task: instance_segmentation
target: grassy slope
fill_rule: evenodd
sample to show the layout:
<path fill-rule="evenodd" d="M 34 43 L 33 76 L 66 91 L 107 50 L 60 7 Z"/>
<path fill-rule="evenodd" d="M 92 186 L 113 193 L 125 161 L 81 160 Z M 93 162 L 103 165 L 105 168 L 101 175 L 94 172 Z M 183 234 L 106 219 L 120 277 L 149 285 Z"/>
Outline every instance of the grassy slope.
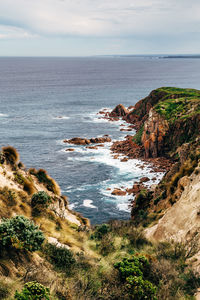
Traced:
<path fill-rule="evenodd" d="M 191 117 L 200 113 L 200 91 L 193 89 L 185 89 L 169 87 L 164 87 L 166 88 L 160 88 L 156 90 L 159 94 L 159 92 L 164 92 L 165 96 L 159 100 L 159 101 L 154 107 L 156 111 L 166 118 L 169 122 L 173 122 L 178 119 L 186 119 Z"/>

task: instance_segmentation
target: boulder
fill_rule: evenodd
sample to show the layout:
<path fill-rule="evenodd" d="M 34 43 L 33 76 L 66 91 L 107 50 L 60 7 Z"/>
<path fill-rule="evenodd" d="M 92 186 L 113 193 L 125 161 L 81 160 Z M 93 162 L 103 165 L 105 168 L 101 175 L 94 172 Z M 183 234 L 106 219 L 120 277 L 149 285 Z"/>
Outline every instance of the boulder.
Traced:
<path fill-rule="evenodd" d="M 143 177 L 140 179 L 140 183 L 146 182 L 150 180 L 148 177 Z"/>
<path fill-rule="evenodd" d="M 111 138 L 107 136 L 103 136 L 105 137 L 100 137 L 88 139 L 84 138 L 77 137 L 67 140 L 62 141 L 65 143 L 66 143 L 78 145 L 88 145 L 92 143 L 92 144 L 101 143 L 101 144 L 107 142 L 111 142 Z"/>
<path fill-rule="evenodd" d="M 129 113 L 128 109 L 127 109 L 121 104 L 118 105 L 114 108 L 110 114 L 110 117 L 121 117 L 125 116 Z"/>
<path fill-rule="evenodd" d="M 112 191 L 112 193 L 110 194 L 117 196 L 125 196 L 127 192 L 125 191 L 120 190 L 122 189 L 116 188 Z"/>
<path fill-rule="evenodd" d="M 66 143 L 78 145 L 85 145 L 90 144 L 90 140 L 88 139 L 78 137 L 74 137 L 76 138 L 73 138 L 69 140 L 64 140 L 64 143 Z"/>

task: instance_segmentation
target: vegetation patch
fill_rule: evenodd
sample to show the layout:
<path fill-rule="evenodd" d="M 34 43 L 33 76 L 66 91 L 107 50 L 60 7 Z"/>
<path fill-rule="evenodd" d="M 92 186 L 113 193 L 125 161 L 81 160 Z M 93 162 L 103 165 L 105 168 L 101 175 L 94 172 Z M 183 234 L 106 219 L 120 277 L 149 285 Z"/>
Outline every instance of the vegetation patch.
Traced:
<path fill-rule="evenodd" d="M 48 208 L 49 204 L 52 202 L 51 198 L 46 192 L 42 191 L 39 192 L 34 194 L 31 199 L 31 203 L 32 211 L 34 216 L 39 216 L 44 210 Z"/>
<path fill-rule="evenodd" d="M 155 297 L 157 290 L 156 286 L 151 282 L 149 281 L 150 269 L 150 265 L 146 257 L 145 256 L 137 255 L 139 256 L 134 255 L 130 258 L 125 258 L 120 262 L 119 262 L 114 265 L 115 267 L 119 272 L 119 274 L 121 281 L 125 283 L 127 289 L 130 296 L 130 299 L 156 299 Z"/>
<path fill-rule="evenodd" d="M 64 271 L 68 274 L 70 273 L 76 261 L 75 260 L 73 253 L 68 249 L 64 247 L 57 247 L 56 245 L 50 244 L 46 244 L 43 249 L 43 251 L 47 257 L 50 262 L 58 269 Z"/>
<path fill-rule="evenodd" d="M 15 296 L 14 298 L 18 300 L 42 300 L 47 299 L 45 300 L 50 300 L 50 289 L 37 282 L 29 282 L 25 284 L 24 287 L 21 292 L 16 291 Z"/>
<path fill-rule="evenodd" d="M 45 239 L 43 234 L 33 222 L 23 216 L 17 216 L 10 219 L 3 219 L 3 220 L 0 225 L 0 248 L 2 251 L 9 250 L 9 246 L 10 247 L 14 249 L 22 249 L 30 251 L 34 251 L 39 250 L 44 240 Z"/>
<path fill-rule="evenodd" d="M 38 171 L 34 169 L 30 169 L 29 171 L 32 175 L 36 176 L 39 182 L 44 184 L 47 189 L 52 192 L 58 195 L 60 195 L 60 189 L 58 185 L 55 181 L 55 180 L 50 177 L 47 173 L 46 170 L 42 169 L 38 170 Z"/>
<path fill-rule="evenodd" d="M 134 141 L 132 142 L 134 142 L 138 145 L 142 145 L 142 140 L 141 142 L 143 132 L 144 130 L 144 126 L 142 126 L 137 132 L 134 136 L 132 140 Z"/>
<path fill-rule="evenodd" d="M 2 150 L 3 155 L 5 158 L 6 162 L 12 165 L 16 165 L 19 161 L 19 154 L 15 148 L 11 146 L 6 146 L 8 147 L 3 147 Z"/>
<path fill-rule="evenodd" d="M 164 92 L 165 96 L 161 98 L 159 102 L 154 106 L 155 110 L 165 118 L 171 122 L 173 122 L 178 119 L 186 119 L 191 117 L 192 116 L 200 113 L 200 91 L 192 89 L 184 89 L 169 87 L 165 87 L 167 88 L 161 88 L 156 91 L 160 92 Z"/>

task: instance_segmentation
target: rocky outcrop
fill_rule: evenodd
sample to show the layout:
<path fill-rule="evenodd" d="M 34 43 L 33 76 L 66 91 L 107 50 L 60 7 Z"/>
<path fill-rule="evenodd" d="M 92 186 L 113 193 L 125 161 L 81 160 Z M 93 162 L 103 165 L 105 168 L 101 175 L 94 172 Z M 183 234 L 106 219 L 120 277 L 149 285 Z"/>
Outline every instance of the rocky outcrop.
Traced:
<path fill-rule="evenodd" d="M 111 193 L 112 195 L 119 196 L 125 196 L 127 192 L 122 190 L 118 188 L 115 188 Z"/>
<path fill-rule="evenodd" d="M 146 236 L 151 239 L 159 241 L 166 240 L 186 241 L 187 239 L 191 239 L 195 234 L 200 232 L 200 205 L 199 201 L 200 197 L 200 165 L 194 171 L 190 177 L 186 176 L 181 178 L 179 185 L 182 186 L 182 190 L 184 189 L 179 200 L 171 207 L 167 211 L 163 217 L 159 220 L 157 224 L 150 228 L 146 229 Z M 199 262 L 199 272 L 200 270 L 200 260 Z M 199 239 L 200 243 L 200 237 Z"/>
<path fill-rule="evenodd" d="M 109 115 L 111 117 L 122 117 L 126 116 L 129 112 L 129 110 L 125 108 L 122 104 L 120 104 L 116 106 Z"/>
<path fill-rule="evenodd" d="M 49 207 L 57 216 L 63 219 L 65 219 L 72 223 L 76 224 L 76 225 L 80 226 L 81 224 L 80 220 L 76 217 L 77 216 L 70 211 L 69 212 L 68 206 L 68 202 L 66 197 L 63 196 L 55 198 L 51 205 Z"/>
<path fill-rule="evenodd" d="M 141 125 L 147 118 L 150 110 L 162 97 L 166 96 L 166 93 L 162 91 L 154 90 L 148 95 L 148 96 L 141 100 L 137 102 L 133 110 L 130 111 L 123 119 L 130 123 L 135 123 L 139 122 L 139 125 Z"/>
<path fill-rule="evenodd" d="M 143 147 L 140 146 L 133 142 L 133 140 L 132 136 L 127 136 L 125 140 L 123 141 L 118 141 L 113 143 L 111 147 L 111 151 L 115 153 L 120 153 L 125 155 L 130 158 L 141 158 L 143 155 Z"/>
<path fill-rule="evenodd" d="M 153 157 L 155 158 L 163 155 L 164 153 L 164 145 L 165 137 L 168 131 L 169 127 L 167 120 L 166 120 L 160 115 L 151 108 L 149 112 L 149 116 L 147 120 L 146 120 L 144 124 L 144 128 L 142 136 L 141 141 L 144 147 L 145 153 L 145 158 Z"/>
<path fill-rule="evenodd" d="M 102 143 L 111 142 L 111 138 L 107 136 L 103 136 L 105 137 L 100 137 L 88 139 L 84 138 L 77 137 L 67 140 L 62 141 L 65 143 L 77 145 L 84 145 L 95 144 Z"/>

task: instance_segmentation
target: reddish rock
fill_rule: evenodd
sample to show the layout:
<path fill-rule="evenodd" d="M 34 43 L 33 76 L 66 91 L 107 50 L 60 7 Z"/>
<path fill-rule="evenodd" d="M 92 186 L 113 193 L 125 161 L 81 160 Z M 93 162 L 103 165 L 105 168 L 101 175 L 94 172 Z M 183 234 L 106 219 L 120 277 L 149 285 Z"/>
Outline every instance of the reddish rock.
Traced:
<path fill-rule="evenodd" d="M 111 138 L 106 136 L 102 137 L 100 137 L 88 139 L 77 137 L 73 138 L 69 140 L 64 140 L 64 144 L 65 143 L 80 145 L 88 145 L 92 143 L 100 143 L 111 142 Z"/>
<path fill-rule="evenodd" d="M 88 146 L 85 148 L 92 149 L 98 150 L 98 147 L 96 146 Z"/>
<path fill-rule="evenodd" d="M 143 177 L 140 179 L 140 183 L 146 182 L 150 180 L 148 177 Z"/>
<path fill-rule="evenodd" d="M 130 112 L 121 104 L 120 104 L 116 106 L 110 114 L 110 117 L 121 117 L 125 116 Z"/>
<path fill-rule="evenodd" d="M 124 158 L 119 161 L 123 162 L 127 162 L 128 160 L 128 158 Z"/>
<path fill-rule="evenodd" d="M 123 128 L 119 130 L 122 131 L 128 131 L 126 132 L 131 131 L 133 130 L 130 128 Z"/>
<path fill-rule="evenodd" d="M 76 150 L 72 148 L 69 148 L 64 150 L 70 152 L 75 151 Z"/>
<path fill-rule="evenodd" d="M 166 120 L 159 114 L 152 109 L 149 112 L 149 116 L 147 120 L 146 120 L 144 124 L 144 128 L 141 140 L 144 146 L 145 152 L 145 156 L 146 158 L 153 157 L 155 158 L 162 155 L 164 147 L 164 138 L 168 131 L 169 127 L 167 120 Z"/>
<path fill-rule="evenodd" d="M 80 145 L 85 145 L 90 144 L 90 140 L 88 139 L 76 137 L 74 138 L 73 138 L 69 140 L 64 140 L 64 144 L 65 143 Z"/>
<path fill-rule="evenodd" d="M 112 191 L 112 193 L 110 194 L 117 196 L 125 196 L 127 192 L 125 191 L 120 190 L 122 189 L 116 188 Z"/>

